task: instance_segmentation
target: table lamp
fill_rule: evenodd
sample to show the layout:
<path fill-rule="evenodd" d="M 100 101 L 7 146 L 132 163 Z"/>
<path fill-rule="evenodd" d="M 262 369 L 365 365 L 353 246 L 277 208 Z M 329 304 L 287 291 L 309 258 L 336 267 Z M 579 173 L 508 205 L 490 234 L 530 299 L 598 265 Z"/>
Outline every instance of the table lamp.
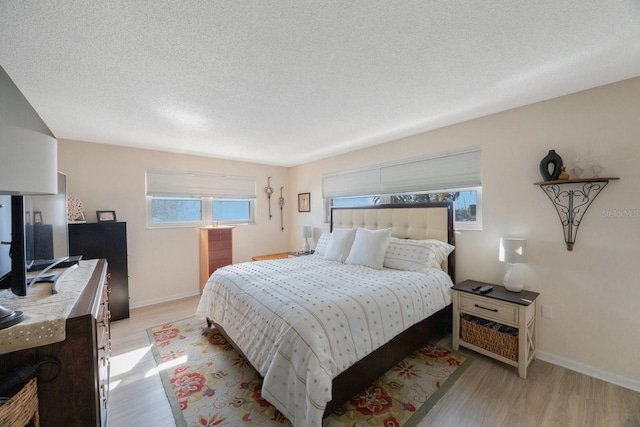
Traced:
<path fill-rule="evenodd" d="M 310 250 L 310 245 L 308 239 L 313 237 L 313 230 L 311 226 L 302 226 L 302 234 L 304 241 L 302 250 L 305 252 L 309 252 Z"/>
<path fill-rule="evenodd" d="M 520 263 L 526 263 L 527 261 L 526 240 L 518 238 L 501 238 L 500 241 L 499 260 L 503 262 L 509 263 L 509 267 L 504 277 L 503 284 L 508 291 L 515 292 L 520 292 L 523 288 L 523 277 L 519 274 L 515 264 Z"/>

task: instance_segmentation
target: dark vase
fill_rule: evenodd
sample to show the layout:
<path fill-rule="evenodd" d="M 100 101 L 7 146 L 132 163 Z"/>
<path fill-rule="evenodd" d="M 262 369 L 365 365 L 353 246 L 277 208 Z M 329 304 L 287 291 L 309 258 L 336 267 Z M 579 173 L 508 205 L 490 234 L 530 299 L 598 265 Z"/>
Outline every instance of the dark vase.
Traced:
<path fill-rule="evenodd" d="M 558 179 L 562 171 L 563 162 L 561 157 L 553 150 L 549 150 L 548 154 L 541 160 L 539 168 L 542 176 L 545 181 L 550 181 Z"/>

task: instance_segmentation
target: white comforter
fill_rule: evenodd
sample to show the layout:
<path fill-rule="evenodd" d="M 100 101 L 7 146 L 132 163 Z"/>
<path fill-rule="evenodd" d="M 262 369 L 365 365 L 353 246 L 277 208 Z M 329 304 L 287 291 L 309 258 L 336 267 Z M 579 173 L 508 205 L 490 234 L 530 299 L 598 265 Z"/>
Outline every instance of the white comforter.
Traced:
<path fill-rule="evenodd" d="M 242 349 L 252 364 L 264 378 L 262 395 L 287 417 L 294 426 L 320 426 L 327 402 L 331 400 L 331 380 L 356 362 L 390 340 L 401 332 L 451 303 L 450 287 L 453 285 L 447 273 L 434 269 L 426 273 L 407 272 L 387 269 L 381 271 L 358 265 L 347 265 L 313 255 L 286 259 L 236 264 L 219 269 L 211 276 L 203 292 L 197 312 L 198 316 L 206 316 L 223 327 L 232 340 Z"/>

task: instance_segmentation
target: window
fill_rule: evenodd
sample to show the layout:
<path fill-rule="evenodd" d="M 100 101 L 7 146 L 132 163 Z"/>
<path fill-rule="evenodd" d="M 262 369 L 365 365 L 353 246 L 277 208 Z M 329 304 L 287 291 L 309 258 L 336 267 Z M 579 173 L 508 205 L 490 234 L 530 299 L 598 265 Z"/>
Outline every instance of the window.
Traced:
<path fill-rule="evenodd" d="M 456 229 L 481 230 L 481 187 L 460 189 L 451 191 L 408 194 L 390 196 L 389 203 L 415 203 L 451 201 L 454 206 L 454 225 Z"/>
<path fill-rule="evenodd" d="M 255 223 L 255 178 L 201 173 L 146 170 L 147 226 L 151 228 L 160 227 L 196 227 L 209 225 L 214 221 L 223 224 L 240 224 Z"/>
<path fill-rule="evenodd" d="M 476 146 L 465 149 L 371 166 L 361 169 L 323 175 L 323 193 L 328 219 L 330 208 L 338 206 L 356 206 L 367 204 L 417 203 L 440 201 L 450 201 L 454 203 L 454 220 L 456 229 L 481 229 L 482 219 L 481 198 L 481 147 Z"/>
<path fill-rule="evenodd" d="M 481 230 L 481 187 L 441 192 L 430 192 L 407 194 L 386 195 L 362 197 L 350 197 L 330 199 L 330 207 L 351 207 L 367 205 L 384 204 L 405 204 L 449 201 L 453 202 L 454 208 L 454 225 L 457 230 Z"/>
<path fill-rule="evenodd" d="M 201 199 L 187 198 L 173 198 L 151 197 L 151 220 L 152 224 L 192 223 L 200 224 L 203 222 L 202 203 Z"/>
<path fill-rule="evenodd" d="M 369 197 L 357 197 L 339 198 L 331 199 L 331 207 L 342 207 L 365 206 L 375 204 L 379 204 L 379 196 L 371 196 Z"/>
<path fill-rule="evenodd" d="M 233 223 L 255 223 L 254 212 L 255 199 L 237 199 L 213 198 L 211 202 L 212 204 L 212 210 L 213 220 L 222 223 L 230 224 Z"/>

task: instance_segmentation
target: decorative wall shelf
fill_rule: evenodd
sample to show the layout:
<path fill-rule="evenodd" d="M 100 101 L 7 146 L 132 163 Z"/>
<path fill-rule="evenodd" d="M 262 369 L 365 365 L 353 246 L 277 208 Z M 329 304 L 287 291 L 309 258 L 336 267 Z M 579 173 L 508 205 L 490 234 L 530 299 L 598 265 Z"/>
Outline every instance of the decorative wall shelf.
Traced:
<path fill-rule="evenodd" d="M 587 178 L 536 182 L 534 185 L 539 185 L 552 202 L 560 218 L 564 232 L 565 242 L 567 246 L 567 250 L 572 251 L 580 224 L 588 208 L 608 182 L 612 180 L 618 180 L 618 177 L 608 177 L 602 178 L 597 177 L 593 178 Z"/>

